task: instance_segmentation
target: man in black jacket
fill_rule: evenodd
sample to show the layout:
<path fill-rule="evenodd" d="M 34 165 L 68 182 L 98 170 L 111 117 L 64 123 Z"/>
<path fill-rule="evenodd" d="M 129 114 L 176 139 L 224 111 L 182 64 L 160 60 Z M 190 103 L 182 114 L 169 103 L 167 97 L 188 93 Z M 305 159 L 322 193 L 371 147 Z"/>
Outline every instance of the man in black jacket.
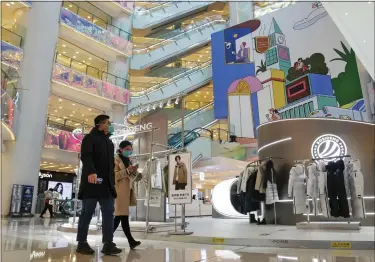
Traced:
<path fill-rule="evenodd" d="M 89 134 L 85 136 L 82 142 L 81 148 L 82 174 L 78 197 L 82 202 L 83 206 L 81 215 L 79 219 L 77 239 L 78 243 L 77 252 L 83 254 L 94 254 L 95 252 L 87 242 L 88 229 L 98 201 L 100 203 L 102 216 L 103 249 L 100 251 L 105 254 L 110 255 L 121 253 L 121 249 L 117 248 L 113 241 L 114 200 L 117 196 L 114 184 L 114 146 L 112 142 L 109 138 L 114 129 L 107 115 L 100 115 L 95 118 L 95 126 Z"/>

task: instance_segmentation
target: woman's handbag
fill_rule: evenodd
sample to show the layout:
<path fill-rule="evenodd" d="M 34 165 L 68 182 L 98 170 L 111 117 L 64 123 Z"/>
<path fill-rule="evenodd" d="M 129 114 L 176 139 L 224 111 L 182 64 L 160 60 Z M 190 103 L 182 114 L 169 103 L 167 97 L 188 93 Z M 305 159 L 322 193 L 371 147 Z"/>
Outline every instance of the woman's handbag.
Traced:
<path fill-rule="evenodd" d="M 135 194 L 134 189 L 130 189 L 130 199 L 129 206 L 136 206 L 137 204 L 136 198 Z"/>

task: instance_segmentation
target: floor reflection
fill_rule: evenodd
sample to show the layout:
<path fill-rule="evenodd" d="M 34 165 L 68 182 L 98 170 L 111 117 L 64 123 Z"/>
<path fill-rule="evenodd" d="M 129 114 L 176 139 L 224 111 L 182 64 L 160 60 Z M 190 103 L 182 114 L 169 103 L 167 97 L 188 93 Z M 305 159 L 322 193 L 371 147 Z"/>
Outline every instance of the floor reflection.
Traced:
<path fill-rule="evenodd" d="M 51 262 L 55 261 L 64 262 L 121 262 L 193 262 L 197 261 L 204 262 L 240 262 L 244 261 L 248 262 L 252 261 L 257 262 L 290 262 L 294 261 L 311 262 L 374 262 L 374 251 L 316 250 L 292 249 L 253 248 L 249 247 L 221 246 L 215 246 L 170 242 L 142 240 L 143 244 L 138 250 L 130 251 L 127 245 L 127 242 L 123 235 L 116 233 L 115 239 L 118 246 L 123 249 L 123 253 L 118 256 L 102 256 L 100 253 L 100 242 L 101 236 L 89 236 L 89 242 L 96 250 L 96 256 L 85 256 L 76 254 L 75 234 L 66 233 L 62 233 L 56 230 L 59 225 L 66 221 L 44 220 L 40 219 L 24 220 L 21 219 L 17 220 L 2 220 L 2 234 L 1 249 L 3 261 L 9 262 L 30 261 Z"/>

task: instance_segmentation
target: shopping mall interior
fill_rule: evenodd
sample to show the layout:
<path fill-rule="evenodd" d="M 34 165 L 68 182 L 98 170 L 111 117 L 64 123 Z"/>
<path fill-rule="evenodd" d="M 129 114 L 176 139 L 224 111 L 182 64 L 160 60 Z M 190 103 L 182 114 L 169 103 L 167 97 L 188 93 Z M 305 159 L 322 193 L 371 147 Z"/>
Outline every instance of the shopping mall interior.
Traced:
<path fill-rule="evenodd" d="M 73 261 L 179 262 L 254 261 L 373 262 L 375 245 L 375 149 L 374 2 L 264 1 L 17 1 L 1 2 L 1 244 L 0 261 Z M 121 227 L 114 231 L 114 242 L 123 252 L 113 257 L 102 254 L 102 231 L 107 225 L 98 203 L 90 223 L 87 241 L 96 252 L 92 256 L 76 253 L 78 223 L 85 207 L 79 193 L 88 181 L 88 165 L 99 167 L 93 152 L 102 152 L 106 147 L 84 149 L 82 141 L 100 128 L 93 120 L 100 115 L 109 116 L 112 129 L 107 135 L 115 148 L 108 156 L 132 161 L 124 165 L 128 187 L 116 200 L 124 197 L 132 235 L 143 243 L 132 250 Z M 121 183 L 115 163 L 114 172 L 111 163 L 107 176 L 114 184 Z M 125 140 L 131 142 L 132 154 L 125 156 L 119 143 Z M 130 176 L 129 165 L 136 166 L 134 178 Z M 96 185 L 90 185 L 94 195 Z"/>

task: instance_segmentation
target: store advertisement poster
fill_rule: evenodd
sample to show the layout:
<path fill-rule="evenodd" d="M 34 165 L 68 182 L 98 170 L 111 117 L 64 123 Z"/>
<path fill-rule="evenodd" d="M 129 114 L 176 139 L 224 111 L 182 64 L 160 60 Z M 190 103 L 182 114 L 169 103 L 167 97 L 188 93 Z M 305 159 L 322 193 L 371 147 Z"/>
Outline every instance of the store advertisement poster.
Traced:
<path fill-rule="evenodd" d="M 23 51 L 22 49 L 3 41 L 1 41 L 1 62 L 14 68 L 18 69 L 20 68 L 20 64 L 23 58 Z"/>
<path fill-rule="evenodd" d="M 81 130 L 77 129 L 78 131 L 74 132 L 70 132 L 49 127 L 47 127 L 44 139 L 44 147 L 49 148 L 51 148 L 63 150 L 74 152 L 80 152 L 81 144 L 81 143 L 83 139 L 83 135 L 81 132 Z"/>
<path fill-rule="evenodd" d="M 65 200 L 66 198 L 71 199 L 72 197 L 72 192 L 73 184 L 71 183 L 65 182 L 49 181 L 48 184 L 48 189 L 52 188 L 53 189 L 58 193 L 58 199 L 61 200 Z"/>
<path fill-rule="evenodd" d="M 10 216 L 13 217 L 20 217 L 21 215 L 20 210 L 21 212 L 21 208 L 22 196 L 23 186 L 14 184 L 12 188 L 12 192 L 10 210 Z"/>
<path fill-rule="evenodd" d="M 192 203 L 192 176 L 191 171 L 192 167 L 191 152 L 183 153 L 173 154 L 169 155 L 169 177 L 168 186 L 169 190 L 168 192 L 169 204 L 188 204 Z"/>
<path fill-rule="evenodd" d="M 22 215 L 23 216 L 32 216 L 31 211 L 33 199 L 34 186 L 24 185 L 22 189 L 22 196 L 20 212 Z"/>

